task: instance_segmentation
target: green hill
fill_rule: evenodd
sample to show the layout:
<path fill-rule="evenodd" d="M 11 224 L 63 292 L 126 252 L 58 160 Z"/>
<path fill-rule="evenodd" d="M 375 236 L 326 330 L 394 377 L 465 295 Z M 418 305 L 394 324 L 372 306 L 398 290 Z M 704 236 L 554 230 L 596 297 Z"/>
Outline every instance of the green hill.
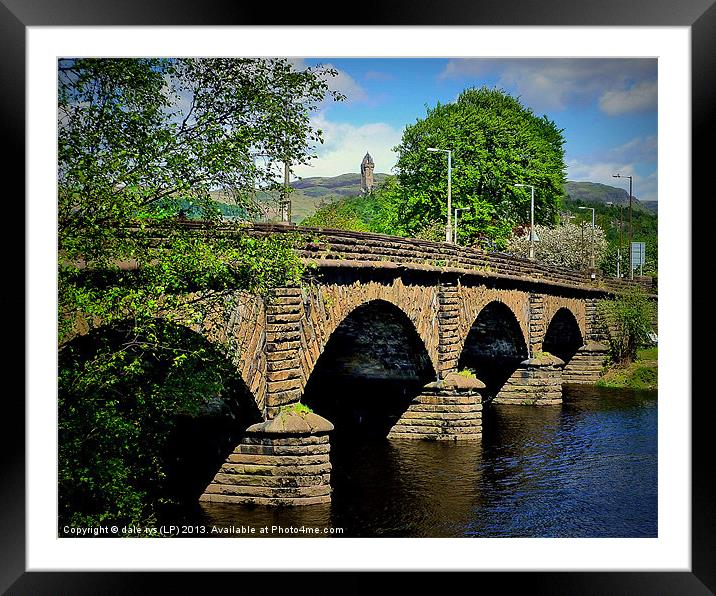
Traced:
<path fill-rule="evenodd" d="M 315 213 L 319 204 L 335 199 L 361 195 L 361 176 L 357 173 L 348 173 L 333 177 L 311 177 L 294 181 L 291 185 L 294 190 L 291 194 L 292 220 L 298 222 Z M 383 183 L 389 175 L 382 173 L 374 173 L 374 180 L 376 185 Z M 276 198 L 259 192 L 259 200 L 276 203 Z"/>
<path fill-rule="evenodd" d="M 309 197 L 348 196 L 355 196 L 361 194 L 361 179 L 360 174 L 354 173 L 348 173 L 333 177 L 310 177 L 292 182 L 292 187 L 299 193 Z M 376 173 L 374 179 L 376 185 L 382 183 L 388 176 L 388 174 Z"/>
<path fill-rule="evenodd" d="M 603 184 L 590 182 L 581 182 L 567 181 L 564 188 L 567 202 L 581 201 L 590 204 L 603 204 L 608 202 L 612 202 L 616 205 L 629 205 L 629 194 L 627 190 Z M 645 210 L 653 213 L 657 212 L 657 201 L 641 202 L 635 196 L 632 201 L 632 209 Z"/>
<path fill-rule="evenodd" d="M 320 204 L 331 200 L 361 195 L 360 173 L 346 173 L 332 177 L 310 177 L 294 181 L 292 185 L 291 201 L 292 205 L 292 220 L 297 223 L 314 214 Z M 597 204 L 602 206 L 609 201 L 617 205 L 629 206 L 628 190 L 598 183 L 568 181 L 565 185 L 565 208 L 571 203 Z M 257 199 L 268 207 L 269 217 L 275 219 L 279 195 L 262 192 L 258 192 Z M 632 206 L 635 211 L 646 212 L 657 215 L 657 201 L 642 202 L 634 198 Z M 374 176 L 376 185 L 383 183 L 390 175 L 377 172 Z M 225 202 L 217 191 L 214 197 L 218 202 Z"/>

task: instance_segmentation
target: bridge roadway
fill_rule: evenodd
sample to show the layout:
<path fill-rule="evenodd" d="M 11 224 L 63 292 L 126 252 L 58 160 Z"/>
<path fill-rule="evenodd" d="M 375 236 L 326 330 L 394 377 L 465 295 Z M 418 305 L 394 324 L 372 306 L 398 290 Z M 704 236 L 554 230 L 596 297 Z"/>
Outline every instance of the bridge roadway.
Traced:
<path fill-rule="evenodd" d="M 598 317 L 598 304 L 631 286 L 631 282 L 536 263 L 526 259 L 447 244 L 372 234 L 281 225 L 256 224 L 239 227 L 240 232 L 254 235 L 293 234 L 295 248 L 309 272 L 299 287 L 278 288 L 268 299 L 241 293 L 204 317 L 194 328 L 211 340 L 230 340 L 233 346 L 232 358 L 264 421 L 250 427 L 204 492 L 201 501 L 270 505 L 305 505 L 330 502 L 330 422 L 316 413 L 307 413 L 295 405 L 310 400 L 314 387 L 337 377 L 357 383 L 377 377 L 420 384 L 388 429 L 388 438 L 456 441 L 481 440 L 483 403 L 487 402 L 552 407 L 562 404 L 562 383 L 594 383 L 605 359 L 607 334 Z M 237 234 L 237 226 L 210 227 L 211 232 L 224 237 Z M 206 223 L 186 222 L 187 229 L 203 229 Z"/>

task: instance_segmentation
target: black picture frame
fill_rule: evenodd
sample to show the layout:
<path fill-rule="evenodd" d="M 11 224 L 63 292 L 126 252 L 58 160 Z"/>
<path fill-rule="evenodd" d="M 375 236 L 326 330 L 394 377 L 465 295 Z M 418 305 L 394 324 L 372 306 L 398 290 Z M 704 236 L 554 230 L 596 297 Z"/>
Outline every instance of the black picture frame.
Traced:
<path fill-rule="evenodd" d="M 0 0 L 0 82 L 0 115 L 5 146 L 13 148 L 3 160 L 9 186 L 15 183 L 14 197 L 24 196 L 24 179 L 16 173 L 25 172 L 25 28 L 33 26 L 176 25 L 330 25 L 567 26 L 690 26 L 692 59 L 692 194 L 707 197 L 713 192 L 708 161 L 716 93 L 716 5 L 713 0 L 652 1 L 642 0 L 605 0 L 588 3 L 553 0 L 530 4 L 517 0 L 489 0 L 484 2 L 409 0 L 360 3 L 360 10 L 339 13 L 335 4 L 315 2 L 282 10 L 259 4 L 170 0 L 112 2 L 108 0 Z M 235 589 L 235 574 L 201 572 L 181 575 L 164 573 L 74 572 L 25 572 L 25 409 L 17 390 L 6 392 L 0 461 L 2 471 L 0 521 L 0 590 L 13 594 L 122 594 L 161 586 L 163 592 L 175 581 L 181 581 L 181 592 L 219 589 L 228 582 Z M 716 496 L 712 481 L 712 404 L 706 392 L 692 400 L 692 572 L 553 572 L 485 574 L 500 582 L 501 592 L 524 588 L 533 593 L 605 594 L 610 593 L 649 594 L 716 594 Z M 3 233 L 6 276 L 11 280 L 1 298 L 5 313 L 25 312 L 24 263 L 17 258 L 19 238 Z M 24 333 L 17 316 L 8 316 L 6 331 L 17 358 L 24 350 L 15 349 Z M 692 352 L 692 371 L 703 370 L 707 351 L 698 352 L 695 345 L 681 347 Z M 14 200 L 13 221 L 27 222 L 19 201 Z M 693 261 L 692 272 L 709 270 L 698 268 L 699 261 Z M 341 22 L 338 14 L 348 14 L 351 21 Z M 684 391 L 693 391 L 687 379 Z M 708 225 L 708 218 L 701 218 L 701 225 Z M 19 432 L 14 436 L 8 431 L 11 427 Z M 8 365 L 8 373 L 19 369 Z"/>

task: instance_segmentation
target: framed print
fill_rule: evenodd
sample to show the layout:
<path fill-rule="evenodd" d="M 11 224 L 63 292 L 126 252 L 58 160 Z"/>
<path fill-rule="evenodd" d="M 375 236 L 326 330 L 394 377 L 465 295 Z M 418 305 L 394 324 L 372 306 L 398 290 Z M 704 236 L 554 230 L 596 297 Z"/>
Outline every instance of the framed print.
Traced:
<path fill-rule="evenodd" d="M 707 140 L 716 83 L 713 62 L 716 8 L 707 1 L 670 6 L 633 2 L 577 9 L 546 1 L 535 7 L 414 4 L 364 7 L 352 23 L 339 23 L 319 5 L 308 15 L 196 5 L 80 4 L 2 1 L 2 115 L 8 146 L 7 171 L 28 173 L 14 196 L 25 195 L 26 292 L 7 293 L 7 310 L 26 312 L 26 403 L 8 399 L 8 419 L 21 437 L 5 436 L 1 587 L 13 593 L 128 591 L 149 582 L 175 581 L 164 572 L 184 571 L 181 584 L 199 589 L 220 571 L 442 570 L 496 572 L 507 585 L 552 593 L 714 593 L 714 492 L 710 485 L 709 400 L 693 398 L 692 362 L 703 360 L 691 337 L 692 298 L 691 193 L 708 195 Z M 92 373 L 128 378 L 144 365 L 102 357 L 101 346 L 119 341 L 127 352 L 146 340 L 122 336 L 121 319 L 107 302 L 73 320 L 71 336 L 96 339 L 58 357 L 57 250 L 69 255 L 84 239 L 58 240 L 59 219 L 73 217 L 105 239 L 115 231 L 78 196 L 100 182 L 141 220 L 115 273 L 133 284 L 127 293 L 107 272 L 96 278 L 131 304 L 164 308 L 168 282 L 184 288 L 166 328 L 145 316 L 147 338 L 180 338 L 160 383 L 131 388 L 137 412 L 150 396 L 165 408 L 134 420 L 109 398 L 97 412 L 83 409 L 61 392 L 57 369 L 81 369 L 88 350 L 102 366 Z M 109 513 L 79 507 L 88 497 L 75 487 L 102 484 L 107 498 L 140 512 L 142 493 L 120 486 L 123 472 L 113 468 L 100 478 L 78 463 L 82 457 L 117 467 L 115 432 L 134 436 L 124 453 L 160 444 L 166 411 L 192 412 L 193 391 L 221 391 L 233 383 L 250 406 L 225 406 L 203 395 L 201 413 L 241 420 L 241 431 L 220 425 L 173 435 L 182 471 L 212 462 L 188 489 L 196 507 L 154 510 L 151 523 L 116 523 Z M 563 395 L 561 384 L 601 374 L 606 355 L 617 358 L 605 306 L 637 282 L 659 309 L 644 345 L 661 344 L 659 397 L 629 391 L 607 399 L 583 390 Z M 83 110 L 101 91 L 81 81 L 117 75 L 101 66 L 106 58 L 128 58 L 116 67 L 131 85 L 114 96 L 123 133 L 83 147 L 76 131 L 102 133 L 103 117 Z M 536 132 L 569 148 L 567 194 L 615 188 L 598 206 L 576 193 L 569 207 L 546 200 L 551 183 L 562 188 L 563 172 L 551 180 L 548 144 L 528 144 Z M 286 277 L 265 290 L 256 268 L 240 292 L 220 277 L 247 258 L 288 261 Z M 460 140 L 471 105 L 483 131 L 510 116 L 511 155 L 498 161 L 494 138 L 481 149 L 486 133 Z M 290 159 L 267 130 L 280 124 L 288 135 L 324 141 L 323 170 L 292 145 Z M 374 384 L 396 370 L 404 372 L 394 405 L 377 415 L 365 397 L 388 386 Z M 207 261 L 190 239 L 208 218 L 194 213 L 205 208 L 221 220 Z M 87 172 L 82 165 L 114 142 L 133 155 L 126 169 L 119 162 Z M 579 263 L 539 261 L 549 245 L 550 221 L 576 236 L 554 242 Z M 221 239 L 232 219 L 251 220 L 248 243 L 233 246 Z M 398 441 L 366 446 L 336 436 L 347 427 Z M 157 248 L 175 242 L 182 255 L 159 271 Z M 121 322 L 99 340 L 90 333 L 102 317 Z M 190 310 L 203 296 L 199 271 L 210 277 L 212 301 Z M 337 177 L 350 169 L 353 194 L 341 198 Z M 138 456 L 150 484 L 168 477 Z M 74 281 L 91 269 L 84 257 L 70 261 Z M 151 226 L 162 218 L 179 223 L 178 237 Z M 221 197 L 230 190 L 248 199 L 236 209 Z M 365 222 L 379 208 L 394 228 Z M 225 83 L 238 80 L 252 92 L 237 96 Z M 18 238 L 6 234 L 6 255 L 17 253 Z M 73 305 L 93 300 L 78 284 Z M 151 102 L 168 88 L 177 103 Z M 189 283 L 167 275 L 172 266 L 191 278 Z M 206 362 L 230 364 L 212 377 Z M 351 407 L 334 405 L 337 392 L 350 398 Z M 146 211 L 131 201 L 151 195 Z M 61 182 L 77 184 L 59 199 Z M 337 541 L 319 540 L 308 531 L 332 535 Z M 492 101 L 503 110 L 491 125 Z M 657 295 L 656 256 L 663 264 Z M 300 249 L 284 251 L 279 236 Z M 465 154 L 480 156 L 472 171 Z M 230 136 L 234 126 L 253 137 Z M 406 213 L 426 214 L 407 224 Z"/>

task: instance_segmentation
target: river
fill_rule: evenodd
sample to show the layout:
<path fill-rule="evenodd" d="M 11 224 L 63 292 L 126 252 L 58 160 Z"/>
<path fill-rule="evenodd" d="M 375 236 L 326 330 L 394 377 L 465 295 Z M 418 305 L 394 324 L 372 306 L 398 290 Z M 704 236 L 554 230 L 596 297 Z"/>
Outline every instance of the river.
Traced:
<path fill-rule="evenodd" d="M 657 392 L 640 393 L 624 390 L 572 386 L 565 388 L 562 406 L 540 407 L 497 405 L 485 408 L 481 443 L 451 443 L 388 440 L 371 433 L 350 432 L 334 433 L 331 452 L 333 496 L 330 505 L 275 509 L 218 504 L 197 505 L 179 522 L 217 529 L 256 528 L 275 526 L 279 528 L 318 528 L 322 535 L 356 537 L 657 537 Z M 274 536 L 286 536 L 275 530 Z"/>

